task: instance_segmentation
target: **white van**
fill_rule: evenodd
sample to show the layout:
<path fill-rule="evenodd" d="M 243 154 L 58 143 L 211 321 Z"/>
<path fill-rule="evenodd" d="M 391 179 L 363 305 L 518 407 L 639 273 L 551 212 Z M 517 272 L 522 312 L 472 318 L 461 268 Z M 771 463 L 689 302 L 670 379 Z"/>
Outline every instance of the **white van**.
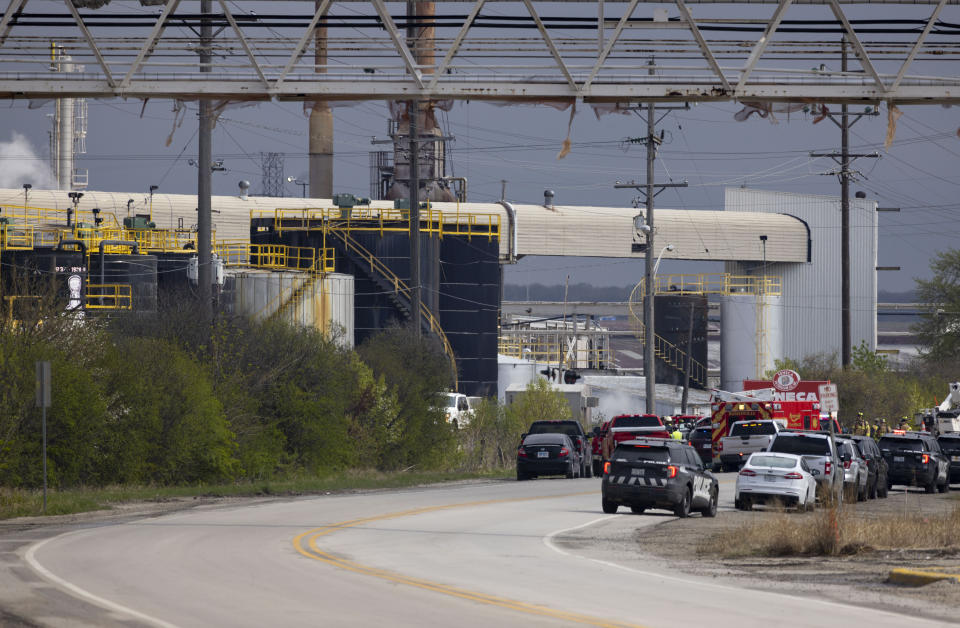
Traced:
<path fill-rule="evenodd" d="M 459 393 L 448 393 L 439 393 L 440 404 L 445 414 L 446 421 L 453 424 L 456 427 L 462 427 L 469 424 L 472 414 L 472 410 L 467 396 Z"/>

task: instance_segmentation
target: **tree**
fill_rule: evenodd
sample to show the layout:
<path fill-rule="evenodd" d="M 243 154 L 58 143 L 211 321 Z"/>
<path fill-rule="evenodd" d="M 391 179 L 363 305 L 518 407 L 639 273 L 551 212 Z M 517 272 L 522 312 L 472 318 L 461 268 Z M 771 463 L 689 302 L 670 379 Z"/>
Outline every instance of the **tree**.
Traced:
<path fill-rule="evenodd" d="M 936 254 L 930 266 L 934 276 L 929 280 L 917 279 L 917 297 L 924 311 L 918 324 L 913 327 L 918 336 L 921 348 L 921 356 L 928 361 L 943 361 L 956 360 L 960 355 L 960 250 L 952 249 Z"/>
<path fill-rule="evenodd" d="M 572 418 L 570 406 L 562 393 L 554 388 L 546 379 L 538 377 L 527 385 L 524 394 L 520 396 L 507 408 L 511 418 L 526 427 L 536 420 L 568 420 Z"/>

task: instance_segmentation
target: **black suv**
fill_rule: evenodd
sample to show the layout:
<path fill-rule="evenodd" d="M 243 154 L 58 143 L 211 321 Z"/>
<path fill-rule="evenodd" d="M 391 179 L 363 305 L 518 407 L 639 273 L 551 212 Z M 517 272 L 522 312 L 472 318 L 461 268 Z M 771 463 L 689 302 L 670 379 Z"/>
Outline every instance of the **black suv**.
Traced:
<path fill-rule="evenodd" d="M 871 437 L 863 435 L 854 435 L 849 437 L 855 442 L 863 458 L 867 461 L 868 469 L 867 494 L 870 499 L 886 498 L 888 493 L 888 463 L 884 458 L 875 440 Z"/>
<path fill-rule="evenodd" d="M 949 481 L 951 484 L 956 483 L 960 483 L 960 433 L 946 433 L 939 436 L 937 440 L 943 454 L 950 459 L 949 474 Z"/>
<path fill-rule="evenodd" d="M 579 422 L 575 420 L 542 420 L 533 422 L 527 432 L 521 435 L 521 441 L 529 434 L 561 433 L 566 435 L 573 441 L 581 467 L 578 476 L 587 478 L 592 477 L 591 456 L 587 436 Z"/>
<path fill-rule="evenodd" d="M 691 511 L 700 511 L 704 516 L 713 517 L 717 511 L 719 484 L 717 479 L 704 465 L 696 451 L 687 443 L 659 438 L 642 438 L 618 443 L 609 461 L 604 464 L 604 475 L 602 485 L 602 510 L 609 515 L 615 513 L 620 505 L 627 506 L 636 514 L 643 513 L 648 508 L 661 508 L 672 510 L 677 517 L 687 517 Z"/>
<path fill-rule="evenodd" d="M 889 466 L 888 473 L 888 487 L 897 484 L 922 486 L 928 494 L 937 490 L 945 493 L 949 488 L 949 460 L 942 452 L 936 440 L 929 433 L 902 432 L 898 431 L 886 434 L 879 440 L 878 445 Z"/>
<path fill-rule="evenodd" d="M 698 453 L 705 465 L 712 465 L 712 427 L 708 426 L 698 427 L 694 428 L 689 436 L 689 443 Z"/>

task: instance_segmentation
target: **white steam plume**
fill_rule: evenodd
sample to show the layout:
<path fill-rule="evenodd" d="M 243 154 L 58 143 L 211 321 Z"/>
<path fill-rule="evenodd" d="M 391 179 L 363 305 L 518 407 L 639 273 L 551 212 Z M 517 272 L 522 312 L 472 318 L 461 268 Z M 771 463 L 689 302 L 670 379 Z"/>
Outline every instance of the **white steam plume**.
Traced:
<path fill-rule="evenodd" d="M 18 188 L 25 183 L 29 183 L 36 189 L 52 188 L 56 187 L 45 159 L 37 155 L 27 138 L 18 132 L 13 131 L 11 140 L 7 142 L 0 141 L 0 188 Z"/>

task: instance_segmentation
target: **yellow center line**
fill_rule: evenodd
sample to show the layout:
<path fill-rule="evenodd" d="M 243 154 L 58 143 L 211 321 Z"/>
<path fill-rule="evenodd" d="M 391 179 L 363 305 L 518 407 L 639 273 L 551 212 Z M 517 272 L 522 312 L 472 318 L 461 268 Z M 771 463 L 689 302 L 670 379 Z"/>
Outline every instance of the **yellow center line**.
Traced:
<path fill-rule="evenodd" d="M 559 495 L 485 500 L 425 507 L 340 522 L 313 529 L 297 535 L 293 540 L 294 549 L 302 555 L 352 572 L 375 577 L 391 582 L 415 587 L 459 598 L 539 616 L 606 628 L 644 628 L 638 625 L 614 622 L 601 618 L 570 612 L 460 588 L 404 575 L 341 558 L 324 551 L 317 545 L 317 539 L 337 531 L 362 525 L 367 523 L 452 509 L 517 502 L 560 498 L 595 494 L 595 491 Z"/>

